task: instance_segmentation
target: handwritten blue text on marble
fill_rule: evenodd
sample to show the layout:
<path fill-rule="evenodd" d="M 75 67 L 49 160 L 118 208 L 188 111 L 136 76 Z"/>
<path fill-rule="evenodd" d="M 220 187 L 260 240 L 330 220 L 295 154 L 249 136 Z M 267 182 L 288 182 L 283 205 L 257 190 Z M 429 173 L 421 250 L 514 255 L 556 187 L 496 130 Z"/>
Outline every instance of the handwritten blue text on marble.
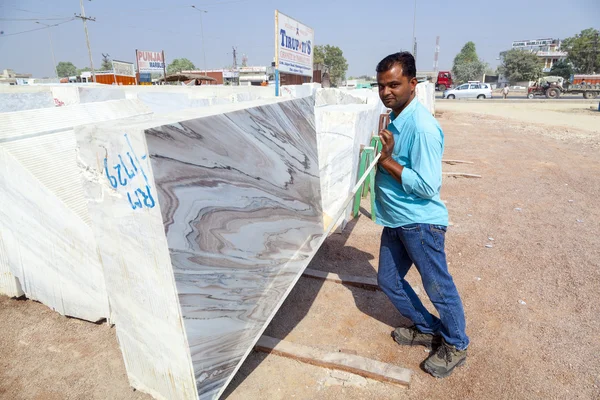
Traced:
<path fill-rule="evenodd" d="M 155 207 L 156 203 L 152 194 L 148 179 L 141 162 L 134 150 L 127 134 L 124 135 L 130 151 L 126 151 L 124 156 L 121 154 L 117 155 L 119 162 L 112 166 L 112 172 L 109 166 L 107 157 L 104 158 L 104 164 L 105 174 L 111 186 L 116 189 L 120 186 L 127 188 L 127 196 L 130 206 L 134 209 L 146 207 L 151 208 Z M 138 185 L 132 180 L 140 173 L 144 179 L 145 183 L 143 187 Z M 145 160 L 147 156 L 144 154 L 140 159 Z"/>

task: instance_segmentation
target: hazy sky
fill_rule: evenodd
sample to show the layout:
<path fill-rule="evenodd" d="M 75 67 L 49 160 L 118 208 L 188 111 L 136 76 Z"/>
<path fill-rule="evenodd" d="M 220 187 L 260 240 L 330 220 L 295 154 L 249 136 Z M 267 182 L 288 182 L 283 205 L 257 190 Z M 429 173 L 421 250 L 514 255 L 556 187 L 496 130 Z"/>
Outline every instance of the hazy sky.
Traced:
<path fill-rule="evenodd" d="M 187 57 L 199 68 L 203 68 L 200 16 L 202 15 L 208 68 L 220 68 L 232 64 L 232 46 L 236 46 L 239 52 L 238 63 L 243 53 L 247 55 L 249 65 L 267 65 L 272 61 L 274 52 L 274 9 L 278 10 L 315 29 L 315 43 L 336 45 L 342 49 L 349 64 L 348 75 L 373 74 L 376 63 L 387 54 L 412 47 L 414 0 L 375 1 L 341 0 L 272 1 L 260 0 L 84 0 L 86 15 L 96 18 L 96 22 L 88 22 L 90 39 L 95 68 L 99 67 L 102 53 L 108 53 L 113 59 L 134 62 L 135 49 L 156 51 L 164 49 L 168 63 L 175 58 Z M 509 48 L 513 40 L 544 38 L 565 38 L 590 27 L 600 29 L 600 0 L 572 0 L 567 2 L 548 0 L 506 0 L 493 2 L 478 0 L 417 0 L 416 34 L 418 43 L 417 68 L 432 71 L 436 36 L 441 37 L 439 64 L 440 69 L 449 69 L 456 54 L 468 40 L 475 41 L 479 56 L 493 67 L 497 65 L 498 52 Z M 0 0 L 0 69 L 11 68 L 18 72 L 31 73 L 36 77 L 54 76 L 47 29 L 12 35 L 19 32 L 40 28 L 34 20 L 53 25 L 80 12 L 79 0 Z M 90 66 L 82 22 L 75 20 L 51 28 L 56 61 L 71 61 L 79 68 Z M 191 3 L 209 12 L 205 14 L 190 8 Z"/>

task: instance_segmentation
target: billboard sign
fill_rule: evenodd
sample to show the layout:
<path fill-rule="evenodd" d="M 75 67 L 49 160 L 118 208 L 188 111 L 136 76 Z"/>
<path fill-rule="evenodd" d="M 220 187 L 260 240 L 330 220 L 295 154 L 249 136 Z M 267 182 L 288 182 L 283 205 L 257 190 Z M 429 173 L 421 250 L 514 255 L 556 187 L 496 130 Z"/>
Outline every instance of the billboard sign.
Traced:
<path fill-rule="evenodd" d="M 234 78 L 238 78 L 239 76 L 239 71 L 231 70 L 223 70 L 222 75 L 223 73 L 223 78 L 230 78 L 228 79 Z"/>
<path fill-rule="evenodd" d="M 113 71 L 115 75 L 128 76 L 135 77 L 135 72 L 134 65 L 133 63 L 118 61 L 113 60 L 112 63 L 113 67 Z"/>
<path fill-rule="evenodd" d="M 512 48 L 521 48 L 532 47 L 547 46 L 551 45 L 556 42 L 554 39 L 536 39 L 536 40 L 514 41 L 512 44 Z"/>
<path fill-rule="evenodd" d="M 163 52 L 142 51 L 136 50 L 136 56 L 138 67 L 138 72 L 145 72 L 160 71 L 162 72 L 165 68 L 165 61 L 163 58 Z"/>
<path fill-rule="evenodd" d="M 312 77 L 313 73 L 313 61 L 314 31 L 313 29 L 275 10 L 275 32 L 276 36 L 275 57 L 276 58 L 275 65 L 281 72 Z"/>

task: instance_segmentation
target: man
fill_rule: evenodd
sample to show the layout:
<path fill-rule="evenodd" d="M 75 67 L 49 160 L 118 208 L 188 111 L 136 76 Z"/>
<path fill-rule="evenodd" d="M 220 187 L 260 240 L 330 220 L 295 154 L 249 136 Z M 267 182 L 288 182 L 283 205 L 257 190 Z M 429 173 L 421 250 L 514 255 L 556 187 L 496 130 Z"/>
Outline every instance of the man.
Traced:
<path fill-rule="evenodd" d="M 469 341 L 465 331 L 465 320 L 462 302 L 447 267 L 444 245 L 448 216 L 447 210 L 439 195 L 442 180 L 441 165 L 444 143 L 443 133 L 435 118 L 414 98 L 417 83 L 414 57 L 408 51 L 387 56 L 377 66 L 377 78 L 380 97 L 385 106 L 394 111 L 390 114 L 391 124 L 379 133 L 383 145 L 376 178 L 376 210 L 377 223 L 384 226 L 381 241 L 378 275 L 378 284 L 400 313 L 414 324 L 410 328 L 398 327 L 391 333 L 397 343 L 405 345 L 422 345 L 435 350 L 424 363 L 424 369 L 436 377 L 447 377 L 457 367 L 465 363 Z M 424 288 L 440 317 L 434 316 L 426 309 L 404 277 L 414 263 L 421 276 Z"/>
<path fill-rule="evenodd" d="M 502 91 L 503 95 L 503 98 L 506 99 L 508 95 L 509 91 L 508 83 L 507 85 L 506 83 Z"/>

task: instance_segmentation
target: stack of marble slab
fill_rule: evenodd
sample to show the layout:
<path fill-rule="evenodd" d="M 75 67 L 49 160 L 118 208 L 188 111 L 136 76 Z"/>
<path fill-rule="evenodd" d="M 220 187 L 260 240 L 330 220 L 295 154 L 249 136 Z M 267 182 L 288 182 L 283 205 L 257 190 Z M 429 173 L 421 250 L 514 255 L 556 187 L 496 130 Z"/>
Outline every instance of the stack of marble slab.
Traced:
<path fill-rule="evenodd" d="M 0 114 L 0 293 L 12 296 L 25 295 L 41 302 L 62 314 L 93 321 L 109 317 L 108 299 L 104 283 L 104 275 L 82 185 L 79 168 L 74 126 L 113 119 L 146 115 L 151 113 L 140 101 L 120 100 Z"/>
<path fill-rule="evenodd" d="M 84 178 L 84 189 L 102 263 L 112 314 L 130 382 L 133 386 L 158 398 L 175 399 L 213 399 L 221 394 L 323 241 L 322 211 L 313 97 L 285 101 L 276 99 L 201 108 L 128 123 L 119 120 L 76 128 L 79 167 Z"/>
<path fill-rule="evenodd" d="M 354 91 L 344 91 L 337 89 L 319 89 L 316 94 L 317 104 L 321 105 L 315 108 L 316 126 L 319 144 L 319 159 L 324 219 L 324 224 L 328 225 L 332 219 L 339 219 L 336 223 L 336 229 L 343 229 L 351 217 L 351 206 L 342 211 L 344 203 L 358 179 L 358 170 L 361 145 L 368 146 L 373 135 L 377 134 L 379 116 L 385 109 L 383 105 L 379 100 L 377 93 L 369 90 L 361 92 L 359 97 L 354 95 Z"/>

